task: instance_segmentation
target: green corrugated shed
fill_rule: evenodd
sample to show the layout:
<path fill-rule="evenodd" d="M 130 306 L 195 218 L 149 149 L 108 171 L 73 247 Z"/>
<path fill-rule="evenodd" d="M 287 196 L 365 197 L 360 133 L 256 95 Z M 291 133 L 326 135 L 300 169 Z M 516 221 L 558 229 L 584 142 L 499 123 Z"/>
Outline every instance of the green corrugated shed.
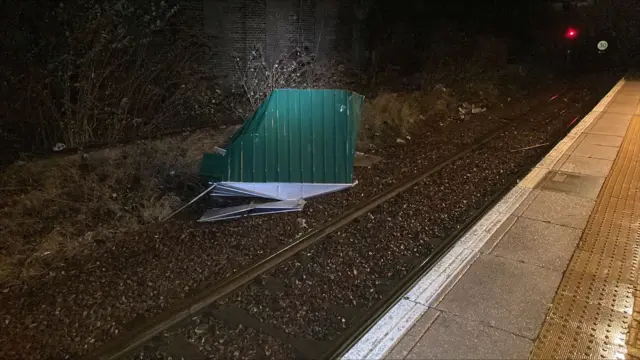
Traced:
<path fill-rule="evenodd" d="M 200 172 L 202 176 L 214 182 L 288 183 L 309 183 L 346 184 L 352 182 L 356 142 L 364 96 L 344 90 L 280 89 L 271 93 L 251 117 L 230 139 L 224 155 L 216 153 L 206 153 L 202 160 Z"/>

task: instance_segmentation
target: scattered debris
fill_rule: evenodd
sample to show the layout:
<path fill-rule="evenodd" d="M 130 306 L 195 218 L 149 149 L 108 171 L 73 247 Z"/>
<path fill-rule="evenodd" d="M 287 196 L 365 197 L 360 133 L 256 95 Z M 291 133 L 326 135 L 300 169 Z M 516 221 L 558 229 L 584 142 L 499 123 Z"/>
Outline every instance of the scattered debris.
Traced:
<path fill-rule="evenodd" d="M 259 203 L 252 202 L 248 204 L 241 205 L 218 209 L 209 209 L 197 222 L 209 222 L 239 218 L 241 217 L 275 213 L 293 212 L 302 210 L 306 202 L 303 198 L 296 200 L 287 200 L 271 202 Z"/>
<path fill-rule="evenodd" d="M 476 114 L 481 113 L 486 111 L 486 108 L 480 107 L 475 106 L 477 105 L 472 105 L 472 109 L 471 110 L 473 114 Z"/>
<path fill-rule="evenodd" d="M 195 332 L 199 334 L 206 332 L 208 330 L 209 326 L 208 324 L 201 324 L 196 327 Z"/>
<path fill-rule="evenodd" d="M 466 102 L 459 106 L 458 108 L 460 119 L 465 120 L 469 119 L 470 114 L 472 110 L 472 106 L 468 103 Z"/>
<path fill-rule="evenodd" d="M 404 139 L 398 138 L 397 137 L 396 142 L 400 144 L 405 144 L 406 142 Z"/>
<path fill-rule="evenodd" d="M 470 114 L 476 114 L 481 113 L 486 111 L 486 108 L 478 106 L 474 104 L 470 104 L 466 102 L 465 102 L 458 108 L 460 116 L 460 117 L 464 119 L 465 118 Z"/>
<path fill-rule="evenodd" d="M 548 145 L 550 144 L 548 143 L 543 143 L 541 144 L 535 145 L 518 149 L 512 150 L 510 151 L 513 152 L 528 150 L 533 149 L 541 147 Z"/>

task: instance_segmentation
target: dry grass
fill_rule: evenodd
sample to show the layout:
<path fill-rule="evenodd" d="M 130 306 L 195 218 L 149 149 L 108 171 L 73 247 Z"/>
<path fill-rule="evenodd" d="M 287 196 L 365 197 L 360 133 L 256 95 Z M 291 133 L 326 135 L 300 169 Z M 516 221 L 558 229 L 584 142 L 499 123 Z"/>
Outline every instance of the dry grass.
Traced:
<path fill-rule="evenodd" d="M 200 158 L 203 152 L 210 151 L 224 140 L 233 129 L 224 132 L 207 130 L 180 136 L 99 151 L 84 155 L 80 154 L 56 157 L 24 164 L 14 164 L 0 175 L 0 282 L 17 282 L 44 271 L 62 259 L 70 257 L 93 243 L 102 241 L 119 233 L 136 230 L 155 222 L 172 211 L 184 200 L 200 189 L 197 173 Z"/>
<path fill-rule="evenodd" d="M 428 121 L 434 123 L 446 122 L 456 116 L 459 99 L 445 86 L 439 85 L 424 90 L 406 93 L 383 93 L 370 100 L 366 100 L 363 108 L 362 119 L 362 124 L 358 141 L 358 145 L 361 149 L 375 142 L 375 137 L 384 134 L 392 136 L 403 137 L 409 134 L 415 127 Z M 478 102 L 484 102 L 478 93 L 474 96 Z"/>
<path fill-rule="evenodd" d="M 375 142 L 375 138 L 380 135 L 403 137 L 407 135 L 417 126 L 423 125 L 427 122 L 434 124 L 447 124 L 454 120 L 460 120 L 459 106 L 465 102 L 480 107 L 490 108 L 506 101 L 500 94 L 500 82 L 516 83 L 522 80 L 523 74 L 509 67 L 506 62 L 507 56 L 504 40 L 480 36 L 477 40 L 477 49 L 471 60 L 465 63 L 426 64 L 423 71 L 414 75 L 410 81 L 420 84 L 421 90 L 405 92 L 383 92 L 371 99 L 366 99 L 363 109 L 362 122 L 358 145 L 362 150 Z M 397 77 L 397 75 L 387 74 L 386 77 Z M 487 56 L 482 54 L 492 54 Z"/>

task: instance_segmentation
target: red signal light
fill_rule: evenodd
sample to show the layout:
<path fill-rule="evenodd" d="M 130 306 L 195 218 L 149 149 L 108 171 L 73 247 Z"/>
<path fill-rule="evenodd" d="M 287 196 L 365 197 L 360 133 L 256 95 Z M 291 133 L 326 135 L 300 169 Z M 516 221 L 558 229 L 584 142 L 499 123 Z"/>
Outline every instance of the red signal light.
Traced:
<path fill-rule="evenodd" d="M 575 39 L 578 35 L 578 31 L 579 30 L 569 27 L 565 33 L 565 38 L 571 40 Z"/>

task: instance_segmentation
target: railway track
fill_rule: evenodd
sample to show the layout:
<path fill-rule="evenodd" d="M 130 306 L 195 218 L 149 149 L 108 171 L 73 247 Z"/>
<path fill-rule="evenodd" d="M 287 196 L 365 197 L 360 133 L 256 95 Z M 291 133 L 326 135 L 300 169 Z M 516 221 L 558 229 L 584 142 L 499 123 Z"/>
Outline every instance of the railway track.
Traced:
<path fill-rule="evenodd" d="M 187 300 L 100 347 L 93 352 L 86 355 L 84 359 L 117 359 L 132 355 L 139 349 L 145 346 L 157 335 L 180 326 L 190 326 L 186 322 L 204 312 L 209 311 L 211 306 L 246 288 L 251 283 L 289 261 L 306 249 L 310 248 L 337 233 L 356 220 L 414 188 L 419 184 L 433 177 L 444 169 L 482 149 L 493 140 L 513 128 L 523 124 L 532 115 L 549 118 L 542 123 L 557 121 L 558 110 L 564 106 L 561 102 L 563 96 L 583 89 L 579 87 L 566 87 L 515 117 L 503 118 L 504 123 L 459 152 L 427 170 L 394 186 L 387 191 L 346 211 L 341 215 L 314 229 L 273 254 L 220 282 L 211 285 Z M 320 358 L 335 358 L 343 353 L 366 332 L 369 327 L 393 305 L 416 280 L 419 276 L 429 270 L 460 236 L 482 216 L 537 160 L 537 156 L 529 160 L 521 170 L 506 181 L 465 220 L 463 224 L 453 231 L 411 270 L 383 297 L 377 301 L 351 326 L 343 331 L 320 350 L 312 349 L 314 356 L 321 354 Z M 536 152 L 541 152 L 558 142 L 574 123 L 574 116 L 569 116 L 567 121 L 550 136 L 549 145 L 537 148 Z M 308 352 L 301 357 L 309 357 Z"/>

